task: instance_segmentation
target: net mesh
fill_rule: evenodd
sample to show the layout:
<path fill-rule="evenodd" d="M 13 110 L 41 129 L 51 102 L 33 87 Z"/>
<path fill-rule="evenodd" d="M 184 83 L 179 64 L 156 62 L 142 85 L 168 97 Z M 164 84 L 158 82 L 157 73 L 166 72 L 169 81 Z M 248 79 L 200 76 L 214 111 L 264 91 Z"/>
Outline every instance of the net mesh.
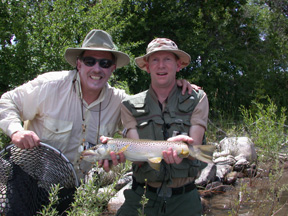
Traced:
<path fill-rule="evenodd" d="M 60 204 L 66 200 L 71 198 L 75 189 L 78 185 L 78 181 L 73 167 L 66 157 L 57 150 L 46 144 L 42 143 L 40 147 L 36 147 L 32 149 L 20 149 L 13 145 L 10 146 L 0 152 L 0 203 L 0 211 L 1 215 L 19 215 L 19 211 L 23 215 L 35 215 L 40 210 L 42 205 L 48 204 L 49 200 L 49 194 L 52 185 L 57 184 L 64 188 L 60 190 Z"/>

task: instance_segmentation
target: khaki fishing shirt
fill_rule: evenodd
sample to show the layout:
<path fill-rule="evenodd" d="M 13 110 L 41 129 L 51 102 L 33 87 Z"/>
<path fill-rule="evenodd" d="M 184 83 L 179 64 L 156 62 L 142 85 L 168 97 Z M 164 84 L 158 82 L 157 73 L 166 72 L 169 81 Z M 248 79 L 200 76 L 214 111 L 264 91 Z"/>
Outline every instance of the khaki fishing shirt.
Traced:
<path fill-rule="evenodd" d="M 0 100 L 0 127 L 7 135 L 11 136 L 14 132 L 24 130 L 32 130 L 38 135 L 41 141 L 50 145 L 61 151 L 73 164 L 79 178 L 84 178 L 83 172 L 87 172 L 91 168 L 91 164 L 86 162 L 82 161 L 78 170 L 78 160 L 80 155 L 78 149 L 83 140 L 94 144 L 98 143 L 98 134 L 111 137 L 117 132 L 121 124 L 120 117 L 120 106 L 121 102 L 126 96 L 125 91 L 114 88 L 107 84 L 101 93 L 98 99 L 89 105 L 83 99 L 83 107 L 82 104 L 82 96 L 79 76 L 75 69 L 70 71 L 51 72 L 40 75 L 33 80 L 3 94 Z M 84 132 L 82 125 L 87 126 Z"/>

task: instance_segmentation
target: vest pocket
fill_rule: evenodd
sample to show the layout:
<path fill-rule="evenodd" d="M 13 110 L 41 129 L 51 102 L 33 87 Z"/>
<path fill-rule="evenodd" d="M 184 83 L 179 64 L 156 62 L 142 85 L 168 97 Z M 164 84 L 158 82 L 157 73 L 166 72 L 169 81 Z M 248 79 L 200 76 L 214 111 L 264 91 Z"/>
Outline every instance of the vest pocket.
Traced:
<path fill-rule="evenodd" d="M 191 126 L 190 119 L 175 119 L 171 124 L 170 122 L 170 127 L 168 131 L 169 131 L 170 137 L 172 136 L 181 135 L 179 134 L 184 134 L 189 135 L 189 131 Z"/>
<path fill-rule="evenodd" d="M 203 169 L 202 165 L 201 167 L 201 162 L 197 160 L 191 160 L 184 158 L 182 162 L 179 164 L 172 164 L 171 169 L 171 174 L 172 178 L 180 178 L 193 177 L 197 177 L 199 171 Z"/>
<path fill-rule="evenodd" d="M 156 140 L 163 139 L 163 133 L 162 128 L 163 120 L 158 119 L 160 120 L 157 121 L 156 119 L 156 121 L 152 120 L 144 121 L 138 124 L 137 127 L 138 133 L 141 139 L 149 139 Z"/>
<path fill-rule="evenodd" d="M 164 161 L 161 162 L 160 171 L 158 171 L 154 170 L 146 161 L 141 167 L 141 168 L 136 164 L 133 163 L 132 167 L 133 173 L 133 175 L 138 183 L 145 183 L 145 178 L 147 181 L 148 182 L 159 182 L 166 181 L 170 180 L 170 177 L 169 172 L 165 171 L 165 166 L 167 166 L 167 165 Z"/>
<path fill-rule="evenodd" d="M 196 95 L 192 95 L 190 96 L 185 98 L 181 97 L 179 97 L 178 102 L 178 109 L 182 112 L 187 113 L 192 112 L 198 103 L 198 99 L 197 99 Z"/>

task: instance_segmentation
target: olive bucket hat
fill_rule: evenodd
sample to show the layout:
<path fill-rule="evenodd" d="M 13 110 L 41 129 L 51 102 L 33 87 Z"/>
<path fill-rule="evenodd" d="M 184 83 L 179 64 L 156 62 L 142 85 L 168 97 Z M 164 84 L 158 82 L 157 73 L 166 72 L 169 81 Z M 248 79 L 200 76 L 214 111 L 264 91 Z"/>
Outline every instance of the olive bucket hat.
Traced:
<path fill-rule="evenodd" d="M 149 43 L 146 50 L 146 55 L 135 58 L 135 62 L 137 66 L 141 69 L 146 71 L 146 63 L 148 59 L 149 56 L 153 53 L 160 51 L 168 51 L 174 53 L 181 61 L 181 69 L 189 65 L 191 60 L 191 58 L 189 54 L 183 51 L 178 49 L 178 47 L 175 42 L 169 39 L 165 38 L 156 38 Z"/>
<path fill-rule="evenodd" d="M 67 48 L 65 52 L 64 56 L 67 62 L 74 67 L 76 67 L 76 62 L 78 57 L 82 52 L 86 50 L 103 51 L 111 52 L 115 57 L 116 61 L 115 60 L 116 68 L 119 68 L 129 64 L 130 60 L 129 56 L 123 52 L 117 51 L 117 46 L 113 43 L 112 38 L 108 33 L 102 30 L 97 30 L 95 29 L 90 31 L 87 35 L 84 40 L 81 48 Z"/>

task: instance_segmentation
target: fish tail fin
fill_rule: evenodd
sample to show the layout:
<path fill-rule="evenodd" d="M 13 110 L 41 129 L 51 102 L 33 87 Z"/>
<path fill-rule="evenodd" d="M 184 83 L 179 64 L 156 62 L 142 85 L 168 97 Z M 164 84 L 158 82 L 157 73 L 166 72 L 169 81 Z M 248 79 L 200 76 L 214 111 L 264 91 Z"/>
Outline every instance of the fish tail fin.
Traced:
<path fill-rule="evenodd" d="M 212 158 L 213 160 L 213 153 L 215 149 L 215 146 L 211 145 L 194 145 L 189 148 L 189 152 L 191 156 L 201 161 L 208 163 L 213 163 Z"/>

